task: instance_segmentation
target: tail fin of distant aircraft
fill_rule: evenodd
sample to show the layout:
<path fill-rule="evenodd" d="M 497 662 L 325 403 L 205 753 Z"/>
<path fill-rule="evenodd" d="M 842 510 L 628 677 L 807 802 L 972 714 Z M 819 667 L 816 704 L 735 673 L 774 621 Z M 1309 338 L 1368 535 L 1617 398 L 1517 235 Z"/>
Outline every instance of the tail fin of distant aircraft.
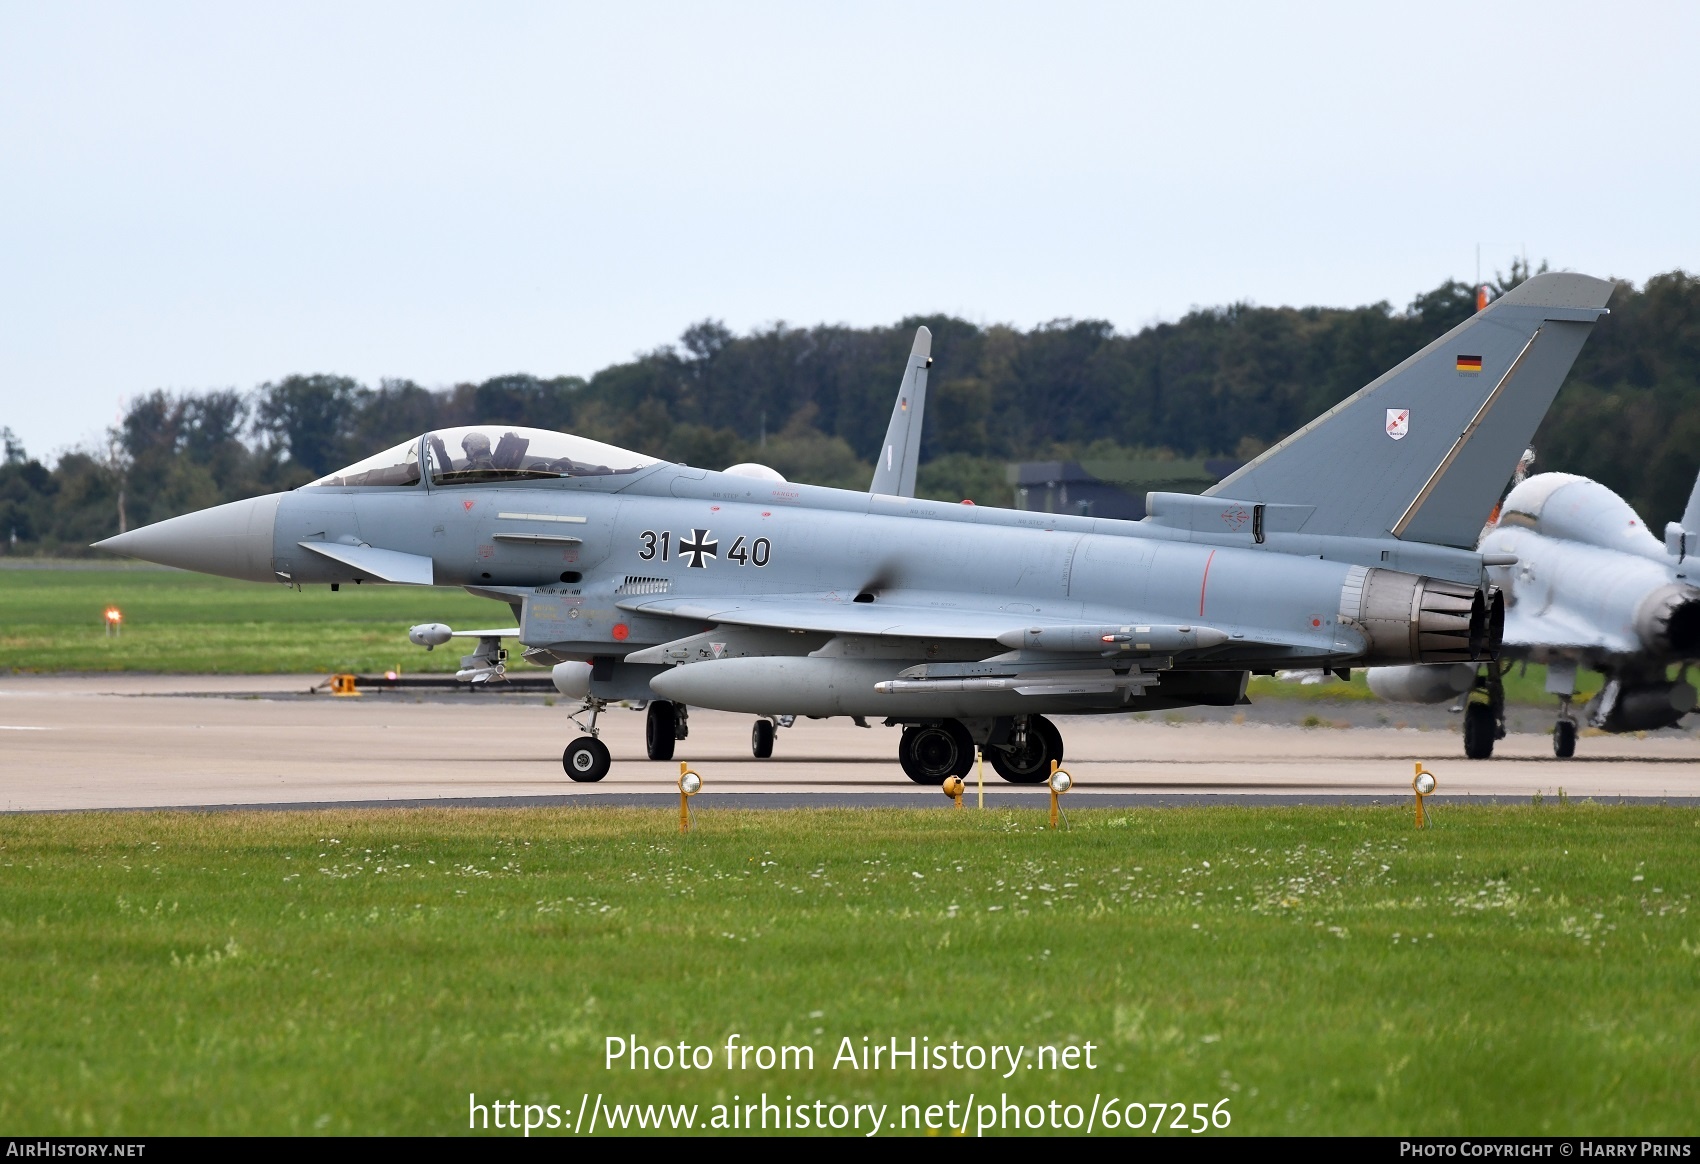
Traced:
<path fill-rule="evenodd" d="M 1302 533 L 1386 537 L 1471 548 L 1615 287 L 1611 282 L 1571 273 L 1548 273 L 1531 278 L 1208 490 L 1208 494 L 1243 502 L 1313 506 Z"/>
<path fill-rule="evenodd" d="M 1700 477 L 1697 478 L 1680 522 L 1668 523 L 1665 528 L 1665 544 L 1668 552 L 1680 562 L 1700 551 Z"/>
<path fill-rule="evenodd" d="M 1700 533 L 1700 476 L 1697 476 L 1696 482 L 1691 493 L 1680 523 L 1689 531 Z"/>
<path fill-rule="evenodd" d="M 928 370 L 933 362 L 930 353 L 931 331 L 923 325 L 917 330 L 870 487 L 870 493 L 910 497 L 914 495 L 926 396 Z"/>

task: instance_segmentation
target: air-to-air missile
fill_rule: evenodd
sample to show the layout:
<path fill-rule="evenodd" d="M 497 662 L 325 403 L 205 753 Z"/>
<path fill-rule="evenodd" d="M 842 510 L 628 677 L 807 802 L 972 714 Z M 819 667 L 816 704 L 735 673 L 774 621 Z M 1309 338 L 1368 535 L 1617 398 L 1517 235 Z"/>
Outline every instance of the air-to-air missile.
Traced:
<path fill-rule="evenodd" d="M 1574 755 L 1579 724 L 1572 706 L 1580 666 L 1603 672 L 1607 682 L 1580 712 L 1588 725 L 1609 732 L 1637 732 L 1673 726 L 1696 705 L 1696 688 L 1687 680 L 1686 665 L 1700 656 L 1700 480 L 1696 483 L 1680 522 L 1667 523 L 1661 542 L 1622 498 L 1598 482 L 1560 472 L 1531 476 L 1514 486 L 1479 541 L 1493 583 L 1506 596 L 1507 610 L 1502 659 L 1484 665 L 1416 666 L 1371 669 L 1367 677 L 1373 691 L 1390 700 L 1431 703 L 1462 699 L 1466 755 L 1486 759 L 1505 732 L 1503 670 L 1519 660 L 1547 665 L 1546 690 L 1561 700 L 1552 744 L 1559 759 Z"/>
<path fill-rule="evenodd" d="M 1574 273 L 1535 276 L 1200 495 L 1151 493 L 1146 519 L 1134 522 L 918 500 L 912 494 L 931 337 L 918 330 L 870 492 L 792 484 L 757 466 L 722 473 L 663 461 L 578 436 L 492 424 L 428 432 L 300 488 L 170 519 L 98 543 L 113 552 L 220 575 L 285 585 L 390 584 L 457 586 L 508 605 L 527 659 L 555 667 L 557 686 L 583 700 L 581 731 L 562 756 L 573 780 L 601 780 L 611 765 L 595 716 L 610 701 L 646 701 L 649 756 L 670 759 L 688 706 L 754 714 L 753 751 L 771 753 L 774 725 L 796 716 L 878 717 L 902 728 L 898 759 L 911 780 L 933 784 L 968 771 L 977 747 L 1007 781 L 1041 782 L 1064 749 L 1051 717 L 1239 703 L 1252 671 L 1487 660 L 1497 655 L 1505 610 L 1474 540 L 1605 304 L 1613 285 Z M 482 648 L 463 661 L 469 679 L 500 674 L 499 633 L 484 631 Z"/>

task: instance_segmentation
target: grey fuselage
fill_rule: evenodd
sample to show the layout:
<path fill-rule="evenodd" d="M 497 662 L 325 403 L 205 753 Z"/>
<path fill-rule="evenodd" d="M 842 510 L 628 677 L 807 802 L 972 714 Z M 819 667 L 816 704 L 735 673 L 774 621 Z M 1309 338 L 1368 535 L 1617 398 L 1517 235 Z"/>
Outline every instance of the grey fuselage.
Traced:
<path fill-rule="evenodd" d="M 873 684 L 918 664 L 1007 656 L 994 634 L 1034 626 L 1202 625 L 1220 630 L 1229 640 L 1214 649 L 1162 654 L 1126 647 L 1051 656 L 1060 667 L 1235 672 L 1290 666 L 1347 666 L 1372 660 L 1375 646 L 1343 606 L 1343 596 L 1369 563 L 1390 576 L 1401 566 L 1481 586 L 1481 559 L 1468 551 L 1365 539 L 1268 532 L 1260 545 L 1249 531 L 1215 531 L 942 503 L 758 480 L 662 463 L 632 475 L 446 486 L 310 487 L 220 509 L 249 509 L 249 577 L 301 584 L 372 582 L 360 569 L 301 545 L 371 546 L 429 560 L 434 584 L 463 586 L 514 605 L 525 646 L 558 659 L 623 660 L 626 655 L 744 617 L 702 617 L 674 610 L 682 599 L 732 606 L 791 601 L 784 623 L 795 642 L 769 639 L 761 654 L 837 660 L 831 667 L 798 663 L 809 675 L 770 673 L 798 706 L 772 705 L 773 683 L 733 695 L 700 671 L 689 703 L 767 713 L 890 715 L 1092 711 L 1198 702 L 1199 682 L 1169 675 L 1153 687 L 1055 695 L 1006 692 L 878 693 Z M 665 668 L 626 664 L 600 681 L 609 697 L 642 697 L 644 683 Z M 572 544 L 512 540 L 561 530 L 578 540 Z M 833 690 L 806 695 L 811 674 Z M 1223 703 L 1218 683 L 1202 699 Z"/>

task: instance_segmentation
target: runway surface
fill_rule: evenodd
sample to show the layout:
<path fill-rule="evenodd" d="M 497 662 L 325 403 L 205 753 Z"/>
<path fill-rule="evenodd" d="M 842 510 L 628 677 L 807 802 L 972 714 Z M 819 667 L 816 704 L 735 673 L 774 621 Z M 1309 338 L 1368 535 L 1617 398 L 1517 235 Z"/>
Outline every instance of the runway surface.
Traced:
<path fill-rule="evenodd" d="M 349 699 L 304 694 L 318 676 L 207 677 L 106 675 L 69 677 L 0 676 L 0 810 L 17 811 L 166 807 L 447 804 L 674 803 L 678 765 L 644 759 L 642 714 L 617 708 L 603 712 L 603 738 L 615 756 L 613 772 L 597 785 L 574 784 L 561 771 L 560 750 L 578 733 L 563 702 L 451 694 L 435 698 L 385 694 Z M 1290 802 L 1407 798 L 1415 760 L 1437 773 L 1442 797 L 1530 798 L 1533 794 L 1700 802 L 1700 739 L 1691 733 L 1584 737 L 1576 760 L 1554 761 L 1545 734 L 1512 734 L 1489 762 L 1465 762 L 1456 730 L 1143 721 L 1125 717 L 1058 717 L 1076 787 L 1067 805 Z M 842 805 L 946 805 L 940 791 L 910 784 L 895 761 L 898 729 L 805 719 L 779 734 L 774 758 L 755 761 L 749 751 L 750 717 L 697 710 L 677 751 L 705 780 L 702 805 Z M 988 804 L 1028 803 L 1045 792 L 1007 785 L 986 766 Z"/>

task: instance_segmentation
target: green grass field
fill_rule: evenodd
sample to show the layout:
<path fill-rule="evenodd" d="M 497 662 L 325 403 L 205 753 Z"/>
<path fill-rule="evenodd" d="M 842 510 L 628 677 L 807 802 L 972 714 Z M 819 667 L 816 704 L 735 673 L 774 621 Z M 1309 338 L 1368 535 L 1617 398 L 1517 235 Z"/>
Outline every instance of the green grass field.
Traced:
<path fill-rule="evenodd" d="M 441 621 L 460 627 L 510 626 L 513 614 L 505 606 L 455 589 L 390 586 L 294 589 L 168 570 L 122 567 L 107 569 L 0 569 L 0 671 L 140 671 L 170 673 L 280 673 L 381 672 L 399 665 L 405 672 L 454 671 L 470 639 L 428 652 L 407 642 L 407 628 L 420 622 Z M 107 637 L 102 616 L 107 606 L 117 606 L 125 616 L 121 636 Z M 513 669 L 526 667 L 514 651 Z"/>
<path fill-rule="evenodd" d="M 1440 809 L 1434 828 L 1417 833 L 1406 810 L 1323 808 L 1074 811 L 1069 831 L 1045 830 L 1042 795 L 1031 811 L 718 811 L 700 796 L 697 832 L 681 838 L 672 811 L 606 809 L 6 816 L 0 822 L 0 1128 L 7 1133 L 464 1133 L 469 1095 L 577 1109 L 581 1099 L 700 1104 L 699 1122 L 734 1095 L 893 1105 L 988 1099 L 1228 1103 L 1232 1133 L 1694 1134 L 1700 1127 L 1699 811 L 1583 805 Z M 911 1037 L 982 1044 L 1095 1046 L 1095 1070 L 864 1072 L 830 1066 L 840 1039 Z M 642 1042 L 715 1046 L 715 1069 L 665 1072 L 603 1069 L 604 1038 L 636 1036 Z M 813 1045 L 815 1070 L 725 1071 L 718 1051 L 734 1031 L 751 1044 Z"/>

